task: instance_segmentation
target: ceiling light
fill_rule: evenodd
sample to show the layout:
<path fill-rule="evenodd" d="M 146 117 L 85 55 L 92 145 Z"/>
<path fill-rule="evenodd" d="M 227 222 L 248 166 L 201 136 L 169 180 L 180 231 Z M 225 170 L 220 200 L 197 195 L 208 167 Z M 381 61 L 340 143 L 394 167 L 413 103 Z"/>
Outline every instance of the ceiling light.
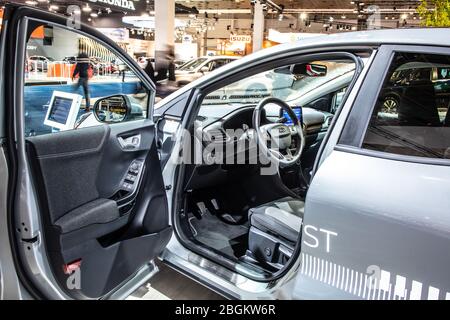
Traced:
<path fill-rule="evenodd" d="M 55 5 L 50 5 L 49 9 L 52 10 L 58 10 L 59 8 L 59 6 Z"/>
<path fill-rule="evenodd" d="M 86 6 L 85 6 L 81 9 L 85 12 L 91 12 L 92 10 L 92 9 L 87 3 Z"/>
<path fill-rule="evenodd" d="M 406 14 L 402 14 L 401 17 L 401 19 L 406 20 L 408 17 L 408 15 Z"/>
<path fill-rule="evenodd" d="M 93 12 L 89 15 L 94 18 L 98 17 L 98 14 L 94 12 Z"/>
<path fill-rule="evenodd" d="M 308 18 L 308 14 L 304 12 L 300 14 L 300 19 L 302 20 L 306 20 Z"/>
<path fill-rule="evenodd" d="M 36 5 L 39 3 L 37 1 L 31 0 L 27 0 L 25 3 L 29 5 Z"/>
<path fill-rule="evenodd" d="M 346 19 L 346 17 L 347 16 L 343 15 L 342 14 L 341 19 Z"/>

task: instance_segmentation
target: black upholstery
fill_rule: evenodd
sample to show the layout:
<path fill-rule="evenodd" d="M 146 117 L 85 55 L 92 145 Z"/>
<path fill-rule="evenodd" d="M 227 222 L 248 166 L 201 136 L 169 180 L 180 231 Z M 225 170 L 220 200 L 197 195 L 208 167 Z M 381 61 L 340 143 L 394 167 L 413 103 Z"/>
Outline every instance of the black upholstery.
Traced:
<path fill-rule="evenodd" d="M 416 81 L 412 81 L 410 85 L 406 87 L 405 91 L 401 99 L 399 106 L 399 120 L 402 126 L 440 126 L 441 124 L 438 110 L 436 105 L 435 90 L 433 84 L 430 80 L 418 80 Z"/>
<path fill-rule="evenodd" d="M 115 201 L 107 199 L 97 199 L 79 207 L 71 211 L 60 218 L 54 223 L 61 228 L 63 234 L 94 224 L 99 224 L 112 222 L 120 217 L 119 211 Z"/>
<path fill-rule="evenodd" d="M 262 231 L 278 236 L 295 243 L 298 239 L 304 212 L 304 202 L 298 199 L 291 197 L 286 197 L 284 198 L 267 203 L 258 207 L 249 209 L 249 218 L 251 226 L 252 226 Z"/>
<path fill-rule="evenodd" d="M 98 174 L 102 160 L 105 145 L 110 132 L 110 128 L 106 126 L 95 126 L 97 127 L 86 128 L 55 133 L 48 135 L 35 136 L 27 139 L 28 143 L 32 145 L 35 150 L 35 154 L 32 158 L 37 161 L 41 171 L 46 194 L 51 222 L 53 223 L 70 211 L 75 209 L 80 206 L 100 198 L 97 184 Z"/>

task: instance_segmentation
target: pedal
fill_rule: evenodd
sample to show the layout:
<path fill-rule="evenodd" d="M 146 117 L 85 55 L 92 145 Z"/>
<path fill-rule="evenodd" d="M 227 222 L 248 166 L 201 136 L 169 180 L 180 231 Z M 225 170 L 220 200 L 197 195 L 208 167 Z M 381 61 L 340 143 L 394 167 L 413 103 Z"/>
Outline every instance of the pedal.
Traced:
<path fill-rule="evenodd" d="M 219 210 L 219 206 L 216 199 L 211 199 L 211 202 L 216 210 Z"/>
<path fill-rule="evenodd" d="M 204 202 L 200 202 L 196 203 L 198 209 L 199 209 L 201 216 L 203 216 L 207 211 L 207 210 L 206 206 Z"/>

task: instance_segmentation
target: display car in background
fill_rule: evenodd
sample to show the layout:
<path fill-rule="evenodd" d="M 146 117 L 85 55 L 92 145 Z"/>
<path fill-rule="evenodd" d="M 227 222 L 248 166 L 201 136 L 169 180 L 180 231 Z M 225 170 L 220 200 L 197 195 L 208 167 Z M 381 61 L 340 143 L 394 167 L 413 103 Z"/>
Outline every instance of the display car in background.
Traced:
<path fill-rule="evenodd" d="M 450 29 L 380 30 L 311 38 L 266 49 L 228 64 L 181 88 L 154 106 L 155 86 L 137 63 L 106 36 L 82 24 L 80 31 L 69 28 L 65 17 L 28 7 L 9 5 L 5 8 L 0 59 L 2 66 L 0 125 L 0 242 L 5 250 L 0 250 L 0 296 L 5 299 L 123 299 L 158 273 L 155 258 L 228 298 L 251 299 L 450 299 L 450 259 L 446 253 L 450 244 L 449 192 L 450 186 L 450 96 L 438 86 L 447 84 L 450 65 Z M 121 77 L 97 74 L 89 81 L 92 113 L 84 114 L 88 101 L 74 83 L 56 78 L 24 78 L 28 35 L 43 25 L 52 25 L 56 33 L 77 43 L 82 36 L 94 40 L 111 61 L 121 60 L 128 71 L 123 82 Z M 386 111 L 385 101 L 389 91 L 399 95 L 397 107 Z M 433 76 L 407 77 L 401 74 L 425 67 Z M 398 89 L 398 76 L 409 80 Z M 58 48 L 62 56 L 77 55 Z"/>
<path fill-rule="evenodd" d="M 239 57 L 229 56 L 203 56 L 205 57 L 200 57 L 187 62 L 178 67 L 175 72 L 176 82 L 177 86 L 183 86 L 193 81 L 226 64 L 232 61 L 239 59 Z"/>
<path fill-rule="evenodd" d="M 34 70 L 46 72 L 48 69 L 48 64 L 53 61 L 55 60 L 51 57 L 39 56 L 34 55 L 29 57 L 30 71 L 36 71 Z"/>
<path fill-rule="evenodd" d="M 77 57 L 75 56 L 67 56 L 63 58 L 63 62 L 65 62 L 71 64 L 76 64 L 77 60 Z"/>
<path fill-rule="evenodd" d="M 400 103 L 400 100 L 404 92 L 411 84 L 420 81 L 425 83 L 431 81 L 434 85 L 434 90 L 438 98 L 442 98 L 444 103 L 450 94 L 450 69 L 448 65 L 434 65 L 430 63 L 418 63 L 414 62 L 412 63 L 406 64 L 397 70 L 392 76 L 390 80 L 390 85 L 385 90 L 384 96 L 385 96 L 384 108 L 385 112 L 395 114 Z"/>

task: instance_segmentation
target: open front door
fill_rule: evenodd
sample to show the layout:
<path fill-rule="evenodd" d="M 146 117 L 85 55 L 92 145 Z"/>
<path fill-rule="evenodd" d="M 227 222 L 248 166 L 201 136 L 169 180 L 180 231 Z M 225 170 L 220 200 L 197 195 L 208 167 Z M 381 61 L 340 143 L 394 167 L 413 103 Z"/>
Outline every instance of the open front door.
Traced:
<path fill-rule="evenodd" d="M 23 273 L 32 287 L 48 298 L 99 298 L 109 294 L 122 286 L 144 269 L 150 271 L 149 264 L 164 248 L 171 236 L 167 201 L 155 139 L 154 124 L 151 117 L 155 90 L 150 80 L 128 56 L 112 41 L 96 31 L 69 19 L 28 7 L 9 6 L 3 22 L 6 34 L 7 49 L 5 53 L 6 62 L 5 105 L 8 109 L 10 163 L 14 164 L 12 171 L 13 182 L 10 186 L 10 209 L 13 217 L 11 225 L 16 235 L 16 248 Z"/>

